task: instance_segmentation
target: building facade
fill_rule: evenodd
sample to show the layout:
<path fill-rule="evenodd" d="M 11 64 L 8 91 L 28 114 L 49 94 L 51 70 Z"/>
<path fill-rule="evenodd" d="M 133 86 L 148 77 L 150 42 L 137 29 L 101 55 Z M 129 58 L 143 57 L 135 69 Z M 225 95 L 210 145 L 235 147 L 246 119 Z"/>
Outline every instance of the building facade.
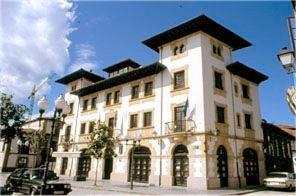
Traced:
<path fill-rule="evenodd" d="M 18 168 L 31 168 L 40 166 L 45 164 L 46 154 L 47 153 L 46 148 L 39 150 L 34 149 L 32 145 L 33 145 L 28 136 L 32 133 L 38 131 L 45 131 L 47 138 L 51 132 L 52 120 L 51 118 L 38 118 L 26 122 L 22 127 L 22 131 L 19 137 L 15 137 L 9 144 L 5 143 L 3 139 L 0 142 L 0 171 L 3 172 L 12 171 Z M 57 146 L 59 135 L 59 129 L 55 129 L 57 130 L 53 136 L 53 140 L 51 146 L 55 152 L 57 150 Z M 50 168 L 55 168 L 55 158 L 50 159 Z"/>
<path fill-rule="evenodd" d="M 117 139 L 116 152 L 118 156 L 112 159 L 99 160 L 99 178 L 126 182 L 130 180 L 131 166 L 131 145 L 126 145 L 134 140 L 139 140 L 134 151 L 134 178 L 135 182 L 167 186 L 183 186 L 200 189 L 208 189 L 222 187 L 234 187 L 257 184 L 261 183 L 265 175 L 264 156 L 262 151 L 263 137 L 259 100 L 259 84 L 268 77 L 239 62 L 232 62 L 232 52 L 250 46 L 249 42 L 204 15 L 193 19 L 146 40 L 142 43 L 159 53 L 159 61 L 150 65 L 142 66 L 129 59 L 103 69 L 110 75 L 106 79 L 96 74 L 83 70 L 79 70 L 60 79 L 56 82 L 66 85 L 65 98 L 71 107 L 71 114 L 66 117 L 65 125 L 60 132 L 60 140 L 58 150 L 52 154 L 57 158 L 55 171 L 59 174 L 73 176 L 84 174 L 89 178 L 93 179 L 95 175 L 96 160 L 84 153 L 88 143 L 88 133 L 92 131 L 95 122 L 100 121 L 106 123 L 114 128 L 114 135 Z"/>
<path fill-rule="evenodd" d="M 295 127 L 283 125 L 274 125 L 263 120 L 262 125 L 264 137 L 264 143 L 263 145 L 264 149 L 265 161 L 266 173 L 275 172 L 289 172 L 294 173 L 293 161 L 292 157 L 295 150 L 295 143 L 296 131 Z"/>

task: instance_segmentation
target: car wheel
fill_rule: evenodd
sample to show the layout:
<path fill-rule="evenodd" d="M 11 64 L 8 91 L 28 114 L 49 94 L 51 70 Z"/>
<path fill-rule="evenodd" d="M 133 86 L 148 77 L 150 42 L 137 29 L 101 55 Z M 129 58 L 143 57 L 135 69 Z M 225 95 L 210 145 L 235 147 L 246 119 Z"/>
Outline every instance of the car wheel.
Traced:
<path fill-rule="evenodd" d="M 5 185 L 6 190 L 12 192 L 13 192 L 13 186 L 10 182 L 9 184 Z"/>
<path fill-rule="evenodd" d="M 294 192 L 295 191 L 295 187 L 292 187 L 291 183 L 288 189 L 290 192 Z"/>
<path fill-rule="evenodd" d="M 38 190 L 34 188 L 32 188 L 30 192 L 30 195 L 39 195 Z"/>

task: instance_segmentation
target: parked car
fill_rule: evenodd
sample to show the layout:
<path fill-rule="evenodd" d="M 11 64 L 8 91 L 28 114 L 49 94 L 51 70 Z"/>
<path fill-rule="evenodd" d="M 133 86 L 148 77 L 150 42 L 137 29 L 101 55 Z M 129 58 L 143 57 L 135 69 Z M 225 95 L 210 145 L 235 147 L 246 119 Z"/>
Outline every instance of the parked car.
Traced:
<path fill-rule="evenodd" d="M 264 179 L 264 183 L 267 188 L 274 188 L 285 189 L 289 189 L 290 191 L 295 190 L 296 184 L 296 174 L 285 172 L 272 172 L 268 174 L 267 178 Z"/>
<path fill-rule="evenodd" d="M 19 192 L 25 194 L 32 194 L 30 195 L 40 194 L 40 193 L 42 189 L 42 194 L 50 195 L 54 194 L 60 194 L 64 195 L 69 193 L 70 191 L 71 193 L 71 186 L 69 183 L 59 182 L 58 179 L 57 175 L 52 171 L 48 171 L 48 179 L 45 187 L 44 188 L 43 181 L 43 177 L 45 169 L 43 168 L 39 168 L 35 169 L 18 169 L 9 175 L 6 181 L 5 187 L 8 191 L 13 192 Z"/>

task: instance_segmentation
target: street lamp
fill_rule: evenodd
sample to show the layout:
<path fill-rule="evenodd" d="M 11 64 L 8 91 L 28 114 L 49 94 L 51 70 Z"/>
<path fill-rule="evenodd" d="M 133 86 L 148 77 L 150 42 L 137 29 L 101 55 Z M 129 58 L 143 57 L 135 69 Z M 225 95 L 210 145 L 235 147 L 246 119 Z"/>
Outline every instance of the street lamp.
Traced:
<path fill-rule="evenodd" d="M 284 47 L 277 56 L 282 65 L 285 70 L 287 70 L 288 74 L 295 73 L 296 69 L 295 62 L 295 58 L 294 53 L 293 51 L 289 51 L 287 47 Z"/>
<path fill-rule="evenodd" d="M 54 114 L 52 120 L 51 132 L 47 146 L 47 151 L 46 158 L 45 169 L 43 179 L 43 185 L 41 191 L 41 195 L 43 191 L 43 190 L 46 186 L 47 178 L 48 174 L 49 162 L 49 157 L 51 150 L 50 145 L 51 147 L 53 133 L 54 135 L 56 121 L 59 121 L 62 116 L 64 117 L 68 114 L 70 110 L 68 105 L 64 99 L 64 98 L 61 94 L 55 101 L 55 107 Z M 43 96 L 38 102 L 39 111 L 40 115 L 40 119 L 48 107 L 48 102 L 45 96 Z"/>
<path fill-rule="evenodd" d="M 18 139 L 17 143 L 18 149 L 18 153 L 23 154 L 24 154 L 28 153 L 29 149 L 29 147 L 28 149 L 30 143 L 27 139 L 25 142 L 21 139 Z"/>
<path fill-rule="evenodd" d="M 134 150 L 136 146 L 140 146 L 140 141 L 141 143 L 142 136 L 141 134 L 137 134 L 137 137 L 133 139 L 129 139 L 127 135 L 125 139 L 126 141 L 126 146 L 129 145 L 132 145 L 131 154 L 131 169 L 130 173 L 131 171 L 130 178 L 130 189 L 133 190 L 133 186 L 134 174 Z M 129 143 L 128 144 L 129 140 L 133 142 L 130 144 Z"/>

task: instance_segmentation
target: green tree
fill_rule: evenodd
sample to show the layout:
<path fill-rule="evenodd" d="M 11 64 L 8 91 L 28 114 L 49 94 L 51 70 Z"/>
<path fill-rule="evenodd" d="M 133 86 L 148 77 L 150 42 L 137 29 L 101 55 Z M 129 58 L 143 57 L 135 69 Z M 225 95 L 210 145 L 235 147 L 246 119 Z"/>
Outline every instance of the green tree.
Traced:
<path fill-rule="evenodd" d="M 114 150 L 115 146 L 115 139 L 113 136 L 113 129 L 105 125 L 104 123 L 98 122 L 95 127 L 93 131 L 93 132 L 90 133 L 90 144 L 89 142 L 87 153 L 91 155 L 96 159 L 97 159 L 96 172 L 94 185 L 96 185 L 97 181 L 97 177 L 98 165 L 99 159 L 104 158 L 108 158 L 117 156 Z"/>
<path fill-rule="evenodd" d="M 35 168 L 37 164 L 37 158 L 40 153 L 41 155 L 42 150 L 44 150 L 47 146 L 48 138 L 46 134 L 46 132 L 43 128 L 43 130 L 35 130 L 27 135 L 28 138 L 30 142 L 30 147 L 33 152 L 35 155 Z"/>
<path fill-rule="evenodd" d="M 21 104 L 14 104 L 12 101 L 13 96 L 12 95 L 8 95 L 0 92 L 0 124 L 1 130 L 0 137 L 5 140 L 5 143 L 10 143 L 13 138 L 17 135 L 20 135 L 22 126 L 25 122 L 26 121 L 25 114 L 28 110 L 28 109 L 25 105 Z"/>
<path fill-rule="evenodd" d="M 4 152 L 4 161 L 3 163 L 4 167 L 7 165 L 8 157 L 10 151 L 11 145 L 11 140 L 16 136 L 22 137 L 21 136 L 21 132 L 22 126 L 25 122 L 26 121 L 25 114 L 28 110 L 28 109 L 25 105 L 19 104 L 14 104 L 12 101 L 13 96 L 0 92 L 0 138 L 5 141 L 4 142 L 5 147 Z"/>

